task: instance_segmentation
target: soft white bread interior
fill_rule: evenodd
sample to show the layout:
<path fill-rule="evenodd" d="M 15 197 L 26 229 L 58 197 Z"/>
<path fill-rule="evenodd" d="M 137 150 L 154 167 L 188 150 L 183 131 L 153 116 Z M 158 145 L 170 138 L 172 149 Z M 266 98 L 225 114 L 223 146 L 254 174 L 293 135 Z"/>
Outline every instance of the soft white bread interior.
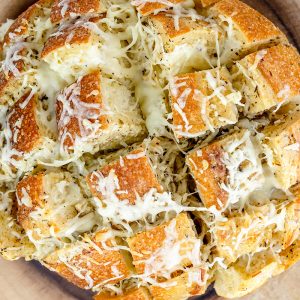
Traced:
<path fill-rule="evenodd" d="M 245 256 L 239 260 L 227 269 L 220 268 L 216 273 L 216 279 L 214 287 L 218 295 L 227 298 L 238 298 L 250 293 L 261 286 L 273 276 L 279 274 L 283 269 L 278 263 L 271 251 L 264 251 L 254 255 L 253 257 L 249 257 Z"/>
<path fill-rule="evenodd" d="M 94 70 L 89 73 L 81 77 L 74 83 L 66 88 L 57 96 L 56 107 L 56 115 L 58 126 L 60 146 L 62 155 L 67 154 L 80 155 L 85 152 L 93 153 L 99 150 L 112 149 L 117 147 L 125 143 L 130 144 L 142 139 L 146 131 L 140 110 L 131 94 L 131 91 L 124 85 L 102 73 L 100 70 Z"/>
<path fill-rule="evenodd" d="M 221 42 L 223 36 L 221 30 L 217 27 L 215 23 L 210 23 L 205 19 L 201 17 L 185 16 L 177 16 L 176 13 L 168 12 L 148 16 L 148 21 L 150 26 L 154 32 L 159 38 L 162 44 L 163 52 L 157 60 L 163 60 L 167 67 L 171 69 L 171 73 L 175 75 L 179 73 L 189 72 L 194 69 L 201 70 L 209 68 L 215 63 L 217 52 L 216 45 L 220 39 Z"/>
<path fill-rule="evenodd" d="M 47 40 L 41 53 L 42 60 L 49 64 L 51 69 L 61 74 L 62 77 L 67 79 L 71 83 L 73 79 L 83 75 L 87 72 L 97 67 L 101 59 L 101 54 L 99 49 L 100 37 L 96 34 L 97 30 L 97 23 L 101 17 L 96 17 L 85 20 L 75 20 L 70 23 L 63 23 Z"/>

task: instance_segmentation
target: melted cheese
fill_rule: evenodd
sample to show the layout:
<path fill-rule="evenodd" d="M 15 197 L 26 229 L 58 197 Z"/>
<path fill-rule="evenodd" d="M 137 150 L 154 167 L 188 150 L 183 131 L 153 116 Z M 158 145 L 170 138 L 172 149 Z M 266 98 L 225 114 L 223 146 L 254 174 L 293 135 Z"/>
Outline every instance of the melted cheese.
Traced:
<path fill-rule="evenodd" d="M 224 212 L 214 207 L 204 208 L 192 194 L 193 188 L 185 160 L 185 153 L 195 144 L 184 141 L 179 145 L 174 142 L 174 136 L 168 131 L 170 115 L 167 101 L 169 84 L 173 93 L 178 95 L 178 87 L 172 87 L 171 78 L 178 73 L 192 72 L 200 66 L 212 67 L 231 60 L 233 52 L 242 47 L 236 37 L 232 21 L 228 17 L 220 20 L 224 23 L 223 31 L 210 19 L 206 19 L 194 10 L 194 2 L 189 0 L 176 5 L 166 0 L 151 1 L 137 0 L 131 2 L 124 0 L 109 0 L 106 15 L 95 24 L 84 17 L 61 23 L 59 27 L 52 25 L 49 18 L 50 10 L 44 8 L 42 16 L 35 18 L 28 33 L 4 48 L 4 59 L 1 66 L 6 75 L 10 73 L 22 81 L 20 89 L 31 88 L 33 93 L 38 93 L 45 109 L 38 109 L 37 115 L 49 134 L 36 151 L 24 154 L 22 159 L 18 160 L 13 156 L 21 154 L 11 148 L 11 140 L 17 141 L 22 118 L 16 122 L 14 136 L 7 125 L 7 113 L 10 105 L 0 105 L 0 121 L 1 125 L 0 140 L 0 184 L 1 192 L 0 211 L 7 213 L 9 217 L 5 226 L 15 238 L 22 240 L 23 234 L 12 218 L 12 202 L 11 195 L 15 190 L 15 184 L 26 172 L 35 171 L 41 168 L 51 169 L 55 166 L 68 170 L 77 181 L 62 179 L 54 184 L 50 181 L 44 183 L 46 207 L 34 209 L 29 216 L 33 223 L 46 225 L 46 229 L 39 225 L 27 230 L 27 236 L 36 248 L 35 257 L 41 258 L 58 248 L 63 248 L 66 241 L 73 243 L 79 239 L 79 235 L 86 232 L 90 234 L 94 228 L 104 224 L 118 229 L 115 234 L 122 237 L 134 234 L 136 230 L 144 230 L 146 226 L 150 228 L 182 212 L 193 212 L 203 224 L 201 235 L 194 239 L 179 241 L 173 220 L 165 231 L 166 238 L 162 246 L 145 261 L 145 274 L 132 276 L 133 286 L 141 282 L 168 288 L 168 283 L 158 282 L 152 275 L 159 275 L 169 279 L 174 271 L 186 271 L 180 263 L 186 258 L 195 267 L 202 266 L 205 259 L 209 269 L 227 268 L 225 260 L 212 254 L 215 244 L 203 237 L 213 234 L 218 222 L 228 222 L 231 215 L 245 208 L 253 207 L 257 212 L 262 205 L 270 204 L 267 214 L 253 220 L 250 226 L 241 230 L 235 241 L 234 250 L 238 250 L 252 228 L 273 226 L 275 234 L 284 232 L 288 213 L 287 208 L 268 202 L 278 186 L 269 166 L 262 166 L 257 156 L 261 142 L 259 135 L 251 136 L 264 124 L 256 125 L 257 120 L 240 122 L 236 127 L 247 128 L 242 138 L 224 146 L 226 154 L 222 160 L 228 171 L 228 183 L 221 186 L 229 195 L 229 209 Z M 126 134 L 117 135 L 120 123 L 135 137 L 144 130 L 138 106 L 141 108 L 151 139 L 145 140 L 146 153 L 159 182 L 165 191 L 160 193 L 155 189 L 150 189 L 144 196 L 137 196 L 133 206 L 127 200 L 119 201 L 116 192 L 120 183 L 113 172 L 99 181 L 98 191 L 104 195 L 104 199 L 92 198 L 81 175 L 86 175 L 118 154 L 95 154 L 99 143 L 107 143 L 112 150 L 112 137 L 123 138 Z M 215 45 L 207 45 L 205 40 L 199 40 L 193 45 L 187 43 L 176 46 L 170 54 L 165 51 L 162 39 L 144 17 L 136 13 L 133 6 L 142 6 L 150 1 L 167 5 L 161 11 L 172 17 L 175 29 L 179 30 L 179 21 L 181 17 L 207 21 L 216 37 Z M 75 113 L 68 105 L 63 89 L 91 70 L 99 68 L 104 75 L 100 88 L 106 109 L 96 108 L 107 115 L 112 128 L 102 136 L 95 116 L 91 116 L 92 122 L 83 117 L 83 113 L 94 105 L 79 106 L 76 88 L 72 100 L 77 105 Z M 64 119 L 58 121 L 63 123 L 73 114 L 79 115 L 82 121 L 81 133 L 92 130 L 92 142 L 80 137 L 75 137 L 75 152 L 68 156 L 57 141 L 57 123 L 54 104 L 59 96 L 66 106 L 63 112 Z M 64 47 L 53 52 L 43 62 L 38 58 L 46 40 L 51 36 L 59 36 L 62 30 L 73 24 L 91 30 L 93 38 L 90 44 L 76 47 L 67 44 L 73 37 L 71 32 Z M 222 93 L 225 83 L 207 72 L 206 80 L 222 104 L 232 103 L 243 108 L 240 93 L 232 93 L 225 97 Z M 85 280 L 88 288 L 95 286 L 91 274 L 84 269 L 71 266 L 70 261 L 75 255 L 82 255 L 82 247 L 75 248 L 70 255 L 60 254 L 59 259 L 64 263 L 80 278 Z M 187 88 L 180 97 L 176 108 L 186 122 L 186 130 L 190 127 L 184 112 L 187 97 L 191 91 Z M 27 190 L 23 189 L 18 204 L 30 209 L 34 207 Z M 260 251 L 270 248 L 275 252 L 282 250 L 278 241 L 274 239 L 271 246 L 264 245 L 255 250 Z M 203 105 L 201 113 L 207 127 L 212 131 L 213 125 Z M 286 86 L 276 95 L 284 100 L 289 97 L 290 87 Z M 219 132 L 215 131 L 198 143 L 204 145 L 211 142 Z M 0 26 L 0 38 L 1 42 L 12 20 Z M 116 286 L 105 283 L 105 288 L 119 292 L 124 287 L 122 283 Z M 69 0 L 59 2 L 64 17 L 68 9 Z M 257 66 L 265 53 L 264 49 L 257 54 L 253 68 Z M 25 70 L 19 71 L 14 64 L 21 59 L 25 62 Z M 189 272 L 189 284 L 197 280 L 199 272 Z M 183 255 L 180 249 L 187 243 L 192 243 L 192 249 Z M 273 161 L 271 149 L 264 149 L 266 160 Z M 122 275 L 116 266 L 111 266 L 112 274 L 117 278 Z M 290 151 L 299 151 L 299 142 L 286 147 Z M 127 246 L 113 245 L 112 249 L 129 250 Z M 135 133 L 129 125 L 136 123 L 138 128 Z M 101 251 L 90 239 L 88 244 Z M 133 155 L 126 158 L 134 160 L 140 156 Z M 225 42 L 218 35 L 226 34 Z M 167 136 L 158 140 L 155 136 Z M 213 277 L 213 271 L 205 279 Z M 240 67 L 240 72 L 248 72 Z M 117 192 L 126 194 L 126 190 Z M 201 150 L 197 153 L 201 158 Z"/>
<path fill-rule="evenodd" d="M 224 156 L 223 161 L 229 173 L 228 178 L 228 184 L 221 184 L 222 189 L 228 192 L 228 201 L 230 204 L 234 204 L 240 201 L 245 201 L 251 192 L 261 187 L 264 179 L 263 174 L 263 169 L 260 162 L 258 152 L 259 147 L 257 143 L 253 144 L 249 131 L 245 131 L 244 135 L 239 139 L 229 142 L 224 148 L 226 152 Z"/>
<path fill-rule="evenodd" d="M 5 35 L 10 27 L 14 21 L 15 20 L 7 19 L 6 22 L 5 22 L 0 25 L 0 41 L 3 41 Z"/>

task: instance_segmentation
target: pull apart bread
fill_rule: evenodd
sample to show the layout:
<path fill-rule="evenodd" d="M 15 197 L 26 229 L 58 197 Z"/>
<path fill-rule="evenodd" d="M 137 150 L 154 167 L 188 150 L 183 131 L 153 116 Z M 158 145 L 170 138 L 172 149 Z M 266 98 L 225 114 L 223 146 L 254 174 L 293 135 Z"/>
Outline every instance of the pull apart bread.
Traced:
<path fill-rule="evenodd" d="M 300 260 L 300 56 L 284 34 L 269 20 L 239 0 L 91 0 L 39 0 L 15 20 L 9 20 L 0 27 L 0 255 L 7 260 L 37 260 L 46 267 L 78 286 L 95 292 L 95 300 L 184 300 L 204 293 L 212 282 L 218 295 L 228 298 L 240 297 L 249 293 Z"/>

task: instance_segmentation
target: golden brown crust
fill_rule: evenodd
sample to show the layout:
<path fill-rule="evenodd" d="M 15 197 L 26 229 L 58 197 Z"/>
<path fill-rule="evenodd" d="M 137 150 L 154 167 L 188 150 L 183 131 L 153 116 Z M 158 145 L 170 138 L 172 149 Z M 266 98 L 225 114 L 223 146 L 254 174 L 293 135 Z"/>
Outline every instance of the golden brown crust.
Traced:
<path fill-rule="evenodd" d="M 214 91 L 207 79 L 208 72 L 218 83 L 218 78 L 223 81 L 225 85 L 220 85 L 223 89 L 220 93 L 225 97 L 234 91 L 233 90 L 228 83 L 229 81 L 229 75 L 226 69 L 223 68 L 218 70 L 214 69 L 209 71 L 184 74 L 176 76 L 174 80 L 174 91 L 171 90 L 171 102 L 173 117 L 173 122 L 175 134 L 180 138 L 184 135 L 200 136 L 211 128 L 216 129 L 224 125 L 227 125 L 226 122 L 220 120 L 220 117 L 230 120 L 230 123 L 237 122 L 237 110 L 234 104 L 230 103 L 223 105 L 218 96 L 210 97 L 213 95 Z M 181 106 L 182 102 L 184 102 L 184 107 Z"/>
<path fill-rule="evenodd" d="M 4 37 L 4 42 L 5 44 L 9 44 L 14 41 L 18 38 L 22 38 L 22 36 L 26 36 L 28 34 L 30 23 L 31 25 L 35 18 L 43 15 L 43 9 L 51 6 L 53 0 L 39 0 L 34 4 L 30 6 L 27 10 L 20 15 L 10 27 Z"/>
<path fill-rule="evenodd" d="M 158 3 L 161 1 L 154 2 L 156 1 L 147 2 L 149 3 L 144 3 L 138 6 L 137 5 L 137 10 L 143 15 L 145 16 L 155 12 L 165 9 L 169 7 L 173 7 L 170 5 L 171 6 L 162 3 Z M 174 5 L 177 4 L 184 2 L 186 0 L 168 0 L 168 2 L 174 4 Z"/>
<path fill-rule="evenodd" d="M 218 2 L 219 1 L 221 0 L 196 0 L 194 1 L 196 5 L 196 6 L 203 7 L 207 7 L 212 5 Z"/>
<path fill-rule="evenodd" d="M 146 288 L 142 287 L 139 288 L 134 290 L 132 290 L 119 296 L 112 296 L 106 293 L 102 293 L 95 296 L 94 299 L 95 300 L 149 300 L 151 299 L 149 293 Z"/>
<path fill-rule="evenodd" d="M 11 141 L 12 149 L 16 150 L 22 154 L 32 152 L 40 143 L 42 138 L 40 129 L 38 123 L 36 113 L 38 97 L 36 94 L 32 95 L 31 92 L 28 92 L 16 102 L 9 112 L 7 117 L 8 119 L 8 124 L 12 134 L 10 143 Z"/>
<path fill-rule="evenodd" d="M 77 45 L 81 44 L 85 44 L 89 42 L 92 35 L 92 34 L 91 30 L 82 26 L 79 26 L 75 28 L 69 28 L 62 31 L 61 30 L 61 34 L 49 38 L 45 44 L 45 45 L 41 54 L 41 58 L 44 58 L 52 52 L 58 49 L 63 47 L 67 44 L 72 45 L 77 44 Z"/>
<path fill-rule="evenodd" d="M 175 127 L 175 132 L 178 131 L 187 132 L 193 134 L 206 131 L 206 125 L 204 121 L 201 116 L 201 103 L 195 99 L 195 89 L 200 88 L 197 81 L 198 77 L 197 73 L 191 73 L 189 74 L 184 74 L 176 77 L 174 84 L 180 86 L 177 90 L 177 98 L 173 93 L 171 98 L 172 102 L 173 124 Z M 176 105 L 179 105 L 179 101 L 187 87 L 192 90 L 186 98 L 185 107 L 181 110 L 188 121 L 188 124 L 186 124 L 186 120 L 183 118 L 182 114 L 178 112 L 178 109 L 176 109 Z M 207 90 L 206 87 L 202 86 L 202 90 Z M 180 139 L 180 133 L 176 136 Z M 180 85 L 180 83 L 184 83 L 184 85 Z M 181 128 L 183 130 L 177 130 Z"/>
<path fill-rule="evenodd" d="M 267 83 L 272 89 L 279 99 L 278 98 L 279 102 L 285 100 L 283 96 L 281 99 L 278 95 L 281 91 L 284 91 L 288 86 L 288 97 L 290 98 L 297 95 L 300 95 L 300 56 L 296 49 L 293 46 L 289 45 L 280 44 L 280 45 L 272 47 L 266 50 L 265 49 L 266 53 L 257 65 L 257 69 L 261 74 Z M 253 53 L 246 57 L 250 64 L 254 65 L 257 53 Z"/>
<path fill-rule="evenodd" d="M 59 138 L 65 149 L 70 150 L 74 145 L 76 137 L 88 137 L 91 132 L 92 131 L 87 129 L 82 132 L 81 128 L 84 128 L 83 122 L 87 120 L 93 123 L 98 121 L 101 126 L 101 130 L 106 129 L 108 126 L 107 116 L 101 113 L 104 108 L 103 104 L 101 86 L 101 75 L 100 70 L 96 70 L 79 79 L 76 83 L 68 87 L 57 97 L 56 106 L 56 115 L 58 126 Z M 94 104 L 94 106 L 90 108 L 83 105 L 86 104 Z M 89 116 L 93 116 L 98 115 L 97 120 L 94 116 L 91 120 Z M 63 108 L 65 104 L 68 108 Z"/>
<path fill-rule="evenodd" d="M 220 187 L 221 183 L 226 184 L 227 180 L 227 169 L 223 161 L 224 151 L 218 141 L 217 141 L 201 149 L 193 151 L 187 156 L 187 163 L 196 182 L 199 193 L 202 201 L 206 207 L 210 207 L 215 205 L 218 210 L 225 206 L 228 200 L 228 193 Z"/>
<path fill-rule="evenodd" d="M 232 20 L 235 26 L 240 32 L 244 38 L 246 43 L 258 43 L 261 41 L 281 39 L 285 40 L 286 39 L 283 33 L 269 20 L 258 12 L 241 1 L 237 0 L 223 0 L 218 2 L 211 8 L 211 12 L 217 17 L 220 15 L 227 17 Z"/>
<path fill-rule="evenodd" d="M 160 14 L 153 15 L 148 18 L 153 22 L 161 24 L 160 25 L 163 29 L 168 37 L 173 38 L 184 34 L 191 31 L 192 29 L 186 24 L 185 19 L 181 18 L 179 20 L 179 27 L 177 30 L 175 27 L 174 20 L 171 16 L 167 16 L 166 13 L 158 13 Z"/>
<path fill-rule="evenodd" d="M 62 0 L 55 0 L 51 10 L 51 15 L 50 15 L 52 23 L 57 23 L 63 20 L 68 18 L 73 15 L 75 16 L 88 14 L 89 13 L 100 13 L 104 11 L 103 9 L 103 5 L 101 4 L 101 0 L 82 0 L 80 1 L 76 0 L 72 0 L 68 1 L 68 3 L 64 5 Z"/>
<path fill-rule="evenodd" d="M 293 186 L 290 190 L 295 197 L 295 201 L 298 203 L 300 203 L 300 183 L 297 183 L 297 184 Z M 300 211 L 299 212 L 300 214 Z"/>
<path fill-rule="evenodd" d="M 281 266 L 282 266 L 284 270 L 286 270 L 292 266 L 300 260 L 300 241 L 298 238 L 298 240 L 294 242 L 291 246 L 279 253 L 281 260 Z"/>
<path fill-rule="evenodd" d="M 107 237 L 107 231 L 103 231 L 97 233 L 93 238 L 85 237 L 84 241 L 80 241 L 65 248 L 57 251 L 51 254 L 44 260 L 47 266 L 54 270 L 69 281 L 78 286 L 85 289 L 106 283 L 115 284 L 130 276 L 131 272 L 126 264 L 123 256 L 119 251 L 112 248 L 116 245 L 112 238 Z"/>
<path fill-rule="evenodd" d="M 45 44 L 41 54 L 41 58 L 44 58 L 52 52 L 67 45 L 78 45 L 90 43 L 93 36 L 92 30 L 83 24 L 74 24 L 60 30 L 53 35 L 49 37 Z M 91 18 L 87 21 L 95 23 L 102 17 L 100 16 L 98 17 Z"/>
<path fill-rule="evenodd" d="M 30 213 L 35 210 L 36 207 L 43 207 L 43 199 L 42 201 L 44 191 L 43 188 L 43 180 L 44 174 L 40 173 L 36 175 L 28 176 L 21 180 L 17 185 L 16 189 L 16 193 L 18 200 L 18 209 L 17 216 L 18 222 L 22 225 L 25 230 L 29 226 L 27 221 Z M 30 198 L 32 206 L 28 206 L 22 203 L 22 198 L 28 196 Z"/>
<path fill-rule="evenodd" d="M 128 200 L 130 204 L 134 204 L 136 200 L 136 194 L 142 197 L 152 189 L 156 189 L 158 192 L 162 192 L 162 188 L 157 179 L 143 148 L 140 148 L 132 151 L 126 156 L 115 162 L 105 166 L 99 171 L 91 173 L 87 178 L 87 180 L 93 194 L 98 198 L 103 199 L 103 195 L 96 189 L 102 177 L 107 177 L 113 171 L 118 180 L 119 188 L 115 192 L 119 200 Z M 126 191 L 126 193 L 121 193 L 122 191 Z"/>
<path fill-rule="evenodd" d="M 187 299 L 191 297 L 204 294 L 206 289 L 206 269 L 198 267 L 200 268 L 188 269 L 182 274 L 177 277 L 175 277 L 164 282 L 165 287 L 158 286 L 154 285 L 149 287 L 150 292 L 154 300 L 176 300 Z"/>
<path fill-rule="evenodd" d="M 171 232 L 177 237 L 172 238 L 172 243 L 180 242 L 180 254 L 185 254 L 193 250 L 193 241 L 192 241 L 195 237 L 195 233 L 191 225 L 191 221 L 186 213 L 180 213 L 176 218 L 171 221 L 158 226 L 146 231 L 139 233 L 133 237 L 126 240 L 128 244 L 133 258 L 133 263 L 135 267 L 138 274 L 143 274 L 147 267 L 147 260 L 153 257 L 154 253 L 162 249 L 162 250 L 171 251 L 164 248 L 166 239 L 171 238 L 170 236 L 167 236 L 166 230 L 175 223 L 174 231 Z M 183 258 L 179 263 L 183 266 L 187 266 L 191 264 L 190 259 Z M 189 241 L 184 241 L 185 239 L 189 239 Z M 169 255 L 166 253 L 162 255 Z M 152 274 L 155 276 L 156 274 Z"/>

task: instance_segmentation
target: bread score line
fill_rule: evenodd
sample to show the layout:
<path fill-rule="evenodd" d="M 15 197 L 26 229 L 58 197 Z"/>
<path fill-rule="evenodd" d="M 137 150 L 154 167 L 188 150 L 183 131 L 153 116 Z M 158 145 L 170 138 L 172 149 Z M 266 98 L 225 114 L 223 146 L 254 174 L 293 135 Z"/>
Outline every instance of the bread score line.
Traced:
<path fill-rule="evenodd" d="M 241 1 L 127 0 L 39 0 L 14 21 L 10 20 L 1 27 L 0 118 L 0 235 L 0 254 L 7 259 L 35 259 L 79 287 L 97 292 L 95 299 L 184 299 L 204 293 L 210 283 L 215 282 L 215 289 L 220 296 L 231 298 L 242 296 L 252 291 L 299 260 L 299 231 L 300 131 L 299 98 L 300 60 L 298 52 L 274 24 Z"/>

